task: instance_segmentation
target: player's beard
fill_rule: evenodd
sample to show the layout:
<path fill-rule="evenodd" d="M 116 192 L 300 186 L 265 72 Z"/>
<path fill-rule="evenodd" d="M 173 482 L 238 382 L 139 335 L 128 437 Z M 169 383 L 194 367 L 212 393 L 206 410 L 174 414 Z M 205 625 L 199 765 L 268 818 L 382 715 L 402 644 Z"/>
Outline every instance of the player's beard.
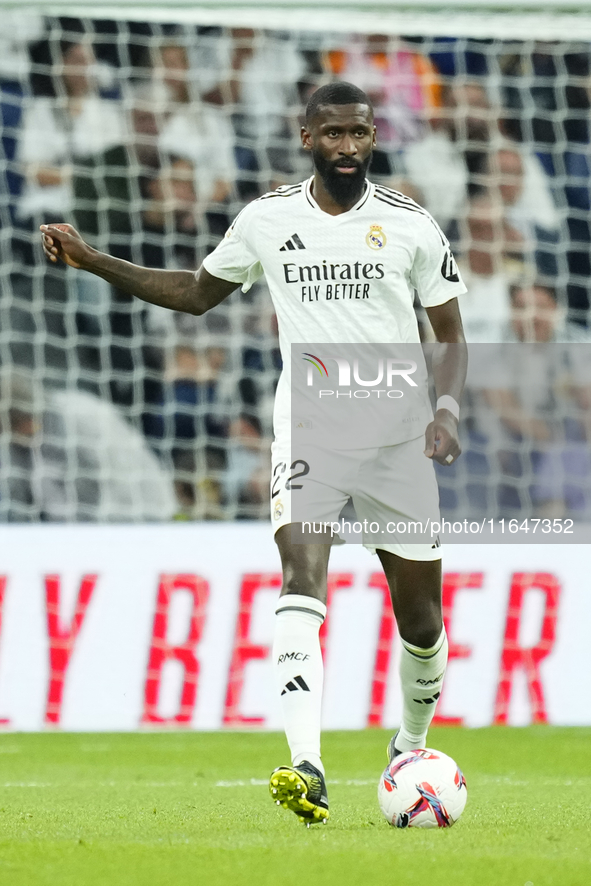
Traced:
<path fill-rule="evenodd" d="M 360 199 L 363 192 L 366 175 L 372 157 L 371 153 L 362 161 L 352 160 L 348 161 L 351 165 L 355 164 L 355 173 L 340 173 L 336 165 L 343 165 L 342 158 L 336 161 L 329 161 L 318 151 L 313 150 L 312 153 L 315 170 L 320 177 L 327 191 L 336 203 L 341 206 L 351 206 Z"/>

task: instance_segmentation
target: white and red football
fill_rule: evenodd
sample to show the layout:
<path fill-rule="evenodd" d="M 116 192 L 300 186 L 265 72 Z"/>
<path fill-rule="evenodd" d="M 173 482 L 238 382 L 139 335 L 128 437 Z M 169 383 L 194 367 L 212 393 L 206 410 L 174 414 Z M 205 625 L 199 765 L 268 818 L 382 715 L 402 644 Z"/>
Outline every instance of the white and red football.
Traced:
<path fill-rule="evenodd" d="M 467 799 L 466 781 L 456 762 L 450 757 L 437 750 L 429 749 L 418 749 L 398 755 L 385 769 L 378 784 L 378 801 L 381 810 L 389 824 L 398 828 L 418 827 L 423 828 L 450 828 L 460 817 L 465 807 Z"/>

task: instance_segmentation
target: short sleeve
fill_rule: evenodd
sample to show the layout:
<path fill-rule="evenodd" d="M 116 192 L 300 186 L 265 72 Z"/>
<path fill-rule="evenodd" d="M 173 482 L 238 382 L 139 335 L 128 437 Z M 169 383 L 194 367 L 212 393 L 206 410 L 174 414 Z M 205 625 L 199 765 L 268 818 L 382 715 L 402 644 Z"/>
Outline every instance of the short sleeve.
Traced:
<path fill-rule="evenodd" d="M 230 282 L 240 283 L 244 292 L 248 291 L 256 280 L 263 274 L 263 269 L 246 233 L 245 209 L 236 218 L 223 239 L 212 253 L 204 259 L 203 266 L 212 275 Z"/>
<path fill-rule="evenodd" d="M 422 219 L 421 228 L 418 232 L 418 241 L 411 273 L 411 283 L 417 291 L 422 306 L 431 307 L 439 305 L 466 292 L 466 287 L 461 277 L 449 243 L 432 217 L 425 213 Z"/>

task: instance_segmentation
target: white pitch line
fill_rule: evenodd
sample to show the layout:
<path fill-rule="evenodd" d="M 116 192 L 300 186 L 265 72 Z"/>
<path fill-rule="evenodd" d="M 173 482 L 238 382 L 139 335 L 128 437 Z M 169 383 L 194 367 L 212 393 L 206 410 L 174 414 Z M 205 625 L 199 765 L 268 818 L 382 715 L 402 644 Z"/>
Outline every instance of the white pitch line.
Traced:
<path fill-rule="evenodd" d="M 11 782 L 1 783 L 0 787 L 5 788 L 53 788 L 76 787 L 82 788 L 95 787 L 107 788 L 124 787 L 158 788 L 197 787 L 201 784 L 198 782 L 163 782 L 109 781 L 107 782 L 76 782 L 75 784 L 71 782 L 48 783 L 34 782 Z"/>
<path fill-rule="evenodd" d="M 12 788 L 10 787 L 19 788 L 30 787 L 41 788 L 54 787 L 54 785 L 49 783 L 25 782 L 9 782 L 7 783 L 3 783 L 1 786 L 5 788 Z"/>
<path fill-rule="evenodd" d="M 515 779 L 508 776 L 477 776 L 469 780 L 469 784 L 478 785 L 498 784 L 513 787 L 528 786 L 533 783 L 529 780 Z M 586 777 L 575 779 L 562 779 L 558 777 L 548 777 L 534 780 L 536 785 L 552 787 L 569 787 L 577 785 L 585 785 L 590 781 Z M 372 786 L 378 784 L 378 777 L 371 779 L 326 779 L 327 785 L 350 786 Z M 248 780 L 218 781 L 215 787 L 231 787 L 258 786 L 267 785 L 269 780 L 256 779 L 252 778 Z"/>
<path fill-rule="evenodd" d="M 218 787 L 230 787 L 259 786 L 268 785 L 269 779 L 258 779 L 252 778 L 248 780 L 218 781 L 215 786 Z M 366 780 L 358 779 L 343 780 L 339 779 L 327 779 L 327 784 L 332 785 L 361 786 L 365 786 L 377 784 L 377 779 Z"/>
<path fill-rule="evenodd" d="M 172 788 L 203 787 L 207 780 L 190 782 L 173 781 L 167 782 L 116 781 L 100 782 L 60 782 L 56 783 L 36 782 L 10 782 L 0 783 L 0 788 L 58 788 L 71 787 L 86 788 L 90 787 L 113 788 L 121 787 L 152 788 Z M 477 786 L 492 784 L 504 785 L 510 787 L 528 786 L 532 783 L 528 780 L 513 779 L 509 777 L 477 776 L 470 783 Z M 537 785 L 545 786 L 570 787 L 579 785 L 585 786 L 590 782 L 587 777 L 567 780 L 551 777 L 535 780 Z M 254 786 L 258 787 L 268 785 L 268 779 L 261 779 L 251 778 L 247 780 L 224 780 L 215 782 L 215 787 L 222 788 L 249 787 Z M 327 785 L 348 786 L 376 786 L 378 779 L 327 779 Z"/>
<path fill-rule="evenodd" d="M 268 779 L 256 779 L 252 778 L 247 781 L 243 780 L 227 781 L 220 781 L 216 782 L 216 787 L 228 787 L 259 786 L 268 785 Z"/>
<path fill-rule="evenodd" d="M 7 782 L 0 784 L 4 788 L 47 788 L 78 787 L 84 788 L 89 786 L 106 788 L 117 787 L 160 788 L 200 787 L 204 782 L 136 782 L 111 781 L 107 782 L 89 783 L 77 782 L 74 786 L 69 782 L 52 783 L 32 782 Z M 228 788 L 258 786 L 268 786 L 268 779 L 260 779 L 252 778 L 248 780 L 237 780 L 219 781 L 215 783 L 215 787 Z M 376 779 L 368 780 L 353 779 L 349 780 L 333 779 L 328 779 L 326 783 L 331 785 L 364 786 L 376 784 Z"/>

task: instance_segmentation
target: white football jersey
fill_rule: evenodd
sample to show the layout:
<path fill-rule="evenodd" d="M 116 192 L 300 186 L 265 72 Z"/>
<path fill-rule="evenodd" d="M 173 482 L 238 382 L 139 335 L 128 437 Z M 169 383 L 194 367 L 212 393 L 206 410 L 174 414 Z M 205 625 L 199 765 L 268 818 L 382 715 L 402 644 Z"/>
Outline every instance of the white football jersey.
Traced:
<path fill-rule="evenodd" d="M 333 216 L 320 209 L 312 194 L 313 177 L 297 185 L 280 187 L 247 205 L 236 218 L 223 240 L 202 264 L 211 275 L 240 284 L 245 292 L 264 272 L 278 319 L 280 349 L 284 367 L 277 391 L 274 420 L 276 438 L 290 431 L 290 347 L 292 343 L 418 343 L 420 339 L 413 303 L 415 290 L 423 307 L 437 306 L 465 292 L 449 243 L 430 214 L 411 199 L 391 189 L 367 181 L 361 199 L 349 211 Z"/>

